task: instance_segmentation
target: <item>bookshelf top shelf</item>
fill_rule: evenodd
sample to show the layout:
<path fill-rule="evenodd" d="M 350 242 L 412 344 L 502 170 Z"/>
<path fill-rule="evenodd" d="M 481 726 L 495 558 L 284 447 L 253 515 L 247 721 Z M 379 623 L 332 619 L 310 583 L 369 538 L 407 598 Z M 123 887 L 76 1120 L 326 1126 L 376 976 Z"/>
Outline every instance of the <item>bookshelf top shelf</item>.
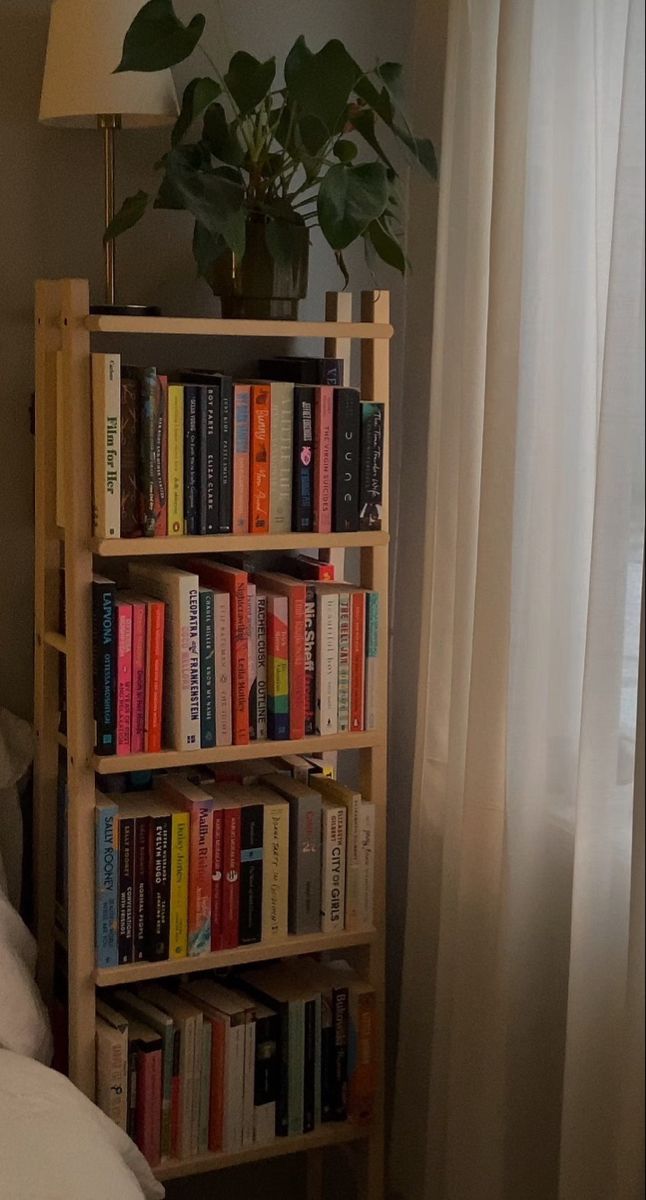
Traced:
<path fill-rule="evenodd" d="M 392 324 L 360 322 L 322 322 L 173 317 L 138 317 L 99 315 L 90 315 L 85 322 L 86 328 L 91 332 L 153 335 L 216 336 L 270 338 L 311 338 L 377 340 L 389 340 L 393 335 Z"/>

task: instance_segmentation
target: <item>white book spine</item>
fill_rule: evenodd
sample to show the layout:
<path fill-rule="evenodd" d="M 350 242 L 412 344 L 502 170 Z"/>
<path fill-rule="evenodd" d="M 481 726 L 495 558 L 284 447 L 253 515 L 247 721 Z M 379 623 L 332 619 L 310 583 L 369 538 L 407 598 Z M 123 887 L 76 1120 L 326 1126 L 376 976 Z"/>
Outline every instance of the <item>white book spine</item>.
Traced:
<path fill-rule="evenodd" d="M 345 908 L 345 928 L 349 931 L 356 931 L 362 927 L 361 908 L 361 870 L 360 859 L 362 799 L 359 793 L 353 793 L 347 807 L 346 885 Z"/>
<path fill-rule="evenodd" d="M 339 600 L 338 593 L 328 593 L 321 589 L 317 594 L 317 635 L 316 664 L 318 733 L 323 735 L 336 733 L 338 724 L 338 704 L 337 700 L 338 680 L 338 636 Z"/>
<path fill-rule="evenodd" d="M 375 820 L 375 807 L 373 803 L 364 801 L 361 806 L 360 859 L 360 878 L 361 882 L 360 899 L 360 919 L 362 928 L 370 928 L 373 924 L 374 870 Z"/>
<path fill-rule="evenodd" d="M 284 940 L 288 932 L 289 836 L 289 805 L 285 800 L 274 804 L 266 803 L 264 807 L 263 842 L 263 869 L 262 936 L 263 942 Z"/>
<path fill-rule="evenodd" d="M 254 1089 L 255 1067 L 255 1039 L 256 1029 L 254 1020 L 249 1020 L 245 1026 L 245 1058 L 243 1100 L 243 1130 L 242 1139 L 244 1147 L 253 1145 L 254 1139 Z"/>
<path fill-rule="evenodd" d="M 339 593 L 338 644 L 338 732 L 348 732 L 350 728 L 351 665 L 351 602 L 349 593 Z"/>
<path fill-rule="evenodd" d="M 346 835 L 347 812 L 345 808 L 334 803 L 324 801 L 322 807 L 322 852 L 321 909 L 321 932 L 330 933 L 343 930 L 345 919 Z"/>
<path fill-rule="evenodd" d="M 366 597 L 365 684 L 364 727 L 367 731 L 377 728 L 378 661 L 379 603 L 379 594 L 375 592 L 367 592 Z"/>
<path fill-rule="evenodd" d="M 281 382 L 271 382 L 270 500 L 269 533 L 287 533 L 291 532 L 292 511 L 293 402 L 294 384 Z"/>
<path fill-rule="evenodd" d="M 127 1126 L 128 1088 L 128 1042 L 127 1031 L 115 1029 L 105 1022 L 99 1019 L 96 1024 L 97 1106 L 121 1128 L 125 1130 Z"/>
<path fill-rule="evenodd" d="M 241 1024 L 236 1026 L 229 1025 L 226 1032 L 225 1075 L 224 1117 L 223 1130 L 223 1150 L 228 1153 L 242 1149 L 244 1068 L 245 1068 L 245 1044 L 246 1024 Z"/>
<path fill-rule="evenodd" d="M 271 1102 L 254 1108 L 254 1140 L 257 1145 L 265 1145 L 275 1140 L 276 1106 L 275 1102 Z"/>
<path fill-rule="evenodd" d="M 267 594 L 262 592 L 257 592 L 256 601 L 256 734 L 257 740 L 266 740 L 267 736 Z"/>
<path fill-rule="evenodd" d="M 216 746 L 227 746 L 232 744 L 231 683 L 230 598 L 226 592 L 216 591 L 214 595 L 215 653 L 216 728 Z"/>
<path fill-rule="evenodd" d="M 93 533 L 98 538 L 119 538 L 121 502 L 120 477 L 121 473 L 120 430 L 121 421 L 120 412 L 121 399 L 120 356 L 113 354 L 92 354 L 91 359 L 92 394 L 93 454 Z"/>
<path fill-rule="evenodd" d="M 247 586 L 248 614 L 248 670 L 249 702 L 250 740 L 256 740 L 257 736 L 257 599 L 256 585 L 248 581 Z"/>
<path fill-rule="evenodd" d="M 202 1052 L 200 1086 L 199 1124 L 198 1139 L 198 1153 L 202 1154 L 208 1152 L 210 1105 L 211 1065 L 212 1057 L 212 1027 L 210 1021 L 204 1019 L 201 1032 Z"/>

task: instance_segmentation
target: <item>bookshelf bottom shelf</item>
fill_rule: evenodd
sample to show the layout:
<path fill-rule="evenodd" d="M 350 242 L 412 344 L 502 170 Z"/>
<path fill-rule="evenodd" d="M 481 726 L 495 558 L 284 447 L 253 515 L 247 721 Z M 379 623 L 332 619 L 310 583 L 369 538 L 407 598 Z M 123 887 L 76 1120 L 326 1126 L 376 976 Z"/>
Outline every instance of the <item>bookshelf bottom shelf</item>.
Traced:
<path fill-rule="evenodd" d="M 268 1144 L 249 1147 L 243 1150 L 229 1153 L 213 1152 L 181 1160 L 166 1160 L 153 1170 L 156 1178 L 163 1182 L 171 1179 L 209 1172 L 259 1160 L 343 1145 L 367 1139 L 370 1134 L 370 1128 L 363 1126 L 341 1123 L 334 1125 L 326 1125 L 310 1133 L 292 1137 L 279 1138 Z"/>

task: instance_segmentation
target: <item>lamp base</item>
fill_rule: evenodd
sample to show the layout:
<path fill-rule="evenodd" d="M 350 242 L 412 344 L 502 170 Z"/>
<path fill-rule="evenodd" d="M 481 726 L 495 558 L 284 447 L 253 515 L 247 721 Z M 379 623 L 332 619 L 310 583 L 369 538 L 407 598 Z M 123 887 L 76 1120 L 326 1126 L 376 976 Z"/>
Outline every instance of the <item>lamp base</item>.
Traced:
<path fill-rule="evenodd" d="M 141 317 L 157 317 L 161 315 L 161 310 L 158 306 L 136 305 L 108 304 L 98 304 L 90 306 L 90 314 L 95 315 Z"/>

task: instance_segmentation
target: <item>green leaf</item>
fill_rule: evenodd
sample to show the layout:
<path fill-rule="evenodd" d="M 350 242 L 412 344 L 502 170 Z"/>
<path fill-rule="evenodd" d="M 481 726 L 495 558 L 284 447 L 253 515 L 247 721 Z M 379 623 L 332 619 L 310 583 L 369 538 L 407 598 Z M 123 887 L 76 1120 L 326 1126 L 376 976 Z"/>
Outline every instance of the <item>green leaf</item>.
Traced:
<path fill-rule="evenodd" d="M 403 69 L 401 64 L 394 62 L 387 62 L 380 64 L 377 68 L 377 73 L 390 95 L 396 103 L 400 102 L 403 97 Z"/>
<path fill-rule="evenodd" d="M 194 227 L 193 244 L 193 253 L 198 269 L 198 274 L 208 280 L 211 271 L 218 258 L 227 251 L 227 245 L 222 235 L 214 235 L 197 220 Z"/>
<path fill-rule="evenodd" d="M 350 280 L 349 272 L 342 253 L 341 251 L 335 251 L 335 259 L 344 279 L 344 285 L 346 288 L 349 284 Z"/>
<path fill-rule="evenodd" d="M 333 145 L 333 153 L 342 163 L 348 163 L 354 160 L 358 152 L 357 146 L 351 141 L 344 139 L 340 139 Z"/>
<path fill-rule="evenodd" d="M 391 98 L 385 87 L 379 91 L 368 76 L 364 74 L 354 85 L 354 92 L 390 127 L 394 118 L 394 110 Z"/>
<path fill-rule="evenodd" d="M 398 125 L 392 125 L 393 131 L 414 156 L 416 160 L 434 180 L 438 178 L 438 167 L 436 155 L 432 142 L 427 138 L 417 138 L 408 130 Z"/>
<path fill-rule="evenodd" d="M 192 80 L 184 90 L 181 110 L 171 135 L 171 142 L 174 147 L 179 143 L 195 120 L 218 96 L 221 92 L 220 85 L 213 79 L 206 77 L 199 77 Z"/>
<path fill-rule="evenodd" d="M 312 53 L 307 46 L 303 35 L 300 35 L 289 52 L 285 60 L 284 73 L 287 93 L 289 93 L 291 80 L 297 78 L 304 69 L 306 70 L 309 63 L 313 57 Z"/>
<path fill-rule="evenodd" d="M 114 72 L 133 71 L 153 72 L 168 68 L 189 57 L 202 35 L 206 22 L 203 14 L 196 14 L 187 27 L 178 19 L 174 10 L 172 0 L 150 0 L 138 12 L 128 30 L 124 40 L 122 58 Z"/>
<path fill-rule="evenodd" d="M 375 132 L 375 115 L 373 111 L 368 108 L 363 108 L 351 114 L 351 122 L 353 127 L 364 139 L 386 165 L 393 173 L 395 169 L 380 143 Z"/>
<path fill-rule="evenodd" d="M 241 115 L 245 116 L 254 110 L 269 92 L 276 74 L 276 64 L 274 56 L 263 63 L 244 51 L 238 51 L 232 58 L 225 79 L 226 84 Z"/>
<path fill-rule="evenodd" d="M 286 220 L 270 218 L 265 227 L 265 238 L 267 246 L 275 262 L 282 267 L 288 267 L 299 261 L 302 244 L 302 236 L 303 223 Z"/>
<path fill-rule="evenodd" d="M 329 134 L 325 126 L 319 118 L 309 115 L 302 116 L 298 123 L 298 133 L 303 146 L 309 156 L 314 156 L 318 155 L 329 138 Z"/>
<path fill-rule="evenodd" d="M 228 123 L 224 109 L 221 104 L 215 103 L 210 105 L 205 114 L 203 130 L 203 137 L 212 154 L 223 163 L 235 166 L 239 166 L 244 162 L 245 152 L 239 141 L 234 127 Z"/>
<path fill-rule="evenodd" d="M 402 248 L 389 231 L 378 221 L 373 221 L 368 227 L 365 235 L 370 241 L 376 252 L 384 262 L 405 274 L 406 260 Z"/>
<path fill-rule="evenodd" d="M 330 136 L 340 130 L 349 96 L 361 74 L 361 70 L 338 39 L 330 40 L 317 54 L 310 53 L 303 39 L 299 38 L 288 57 L 285 68 L 286 85 L 289 96 L 298 103 L 303 114 L 319 118 Z"/>
<path fill-rule="evenodd" d="M 104 243 L 110 241 L 135 225 L 142 217 L 150 200 L 149 194 L 140 190 L 135 194 L 126 198 L 119 210 L 115 215 L 105 231 L 103 238 Z"/>
<path fill-rule="evenodd" d="M 211 157 L 207 148 L 201 143 L 180 144 L 163 156 L 161 164 L 164 168 L 164 175 L 152 207 L 167 210 L 182 210 L 185 206 L 182 199 L 174 185 L 172 174 L 180 162 L 186 169 L 199 170 L 208 170 L 211 165 Z M 167 166 L 172 153 L 170 173 Z"/>
<path fill-rule="evenodd" d="M 386 169 L 382 163 L 367 163 L 355 167 L 342 164 L 335 165 L 328 170 L 321 183 L 317 203 L 319 222 L 323 233 L 334 250 L 342 250 L 362 234 L 370 222 L 380 217 L 386 207 L 388 194 Z"/>
<path fill-rule="evenodd" d="M 244 204 L 245 195 L 242 177 L 228 166 L 209 171 L 195 169 L 186 164 L 174 150 L 169 156 L 167 164 L 167 173 L 175 190 L 183 205 L 215 238 L 220 235 L 235 254 L 242 257 L 245 246 L 245 226 L 246 216 Z"/>

